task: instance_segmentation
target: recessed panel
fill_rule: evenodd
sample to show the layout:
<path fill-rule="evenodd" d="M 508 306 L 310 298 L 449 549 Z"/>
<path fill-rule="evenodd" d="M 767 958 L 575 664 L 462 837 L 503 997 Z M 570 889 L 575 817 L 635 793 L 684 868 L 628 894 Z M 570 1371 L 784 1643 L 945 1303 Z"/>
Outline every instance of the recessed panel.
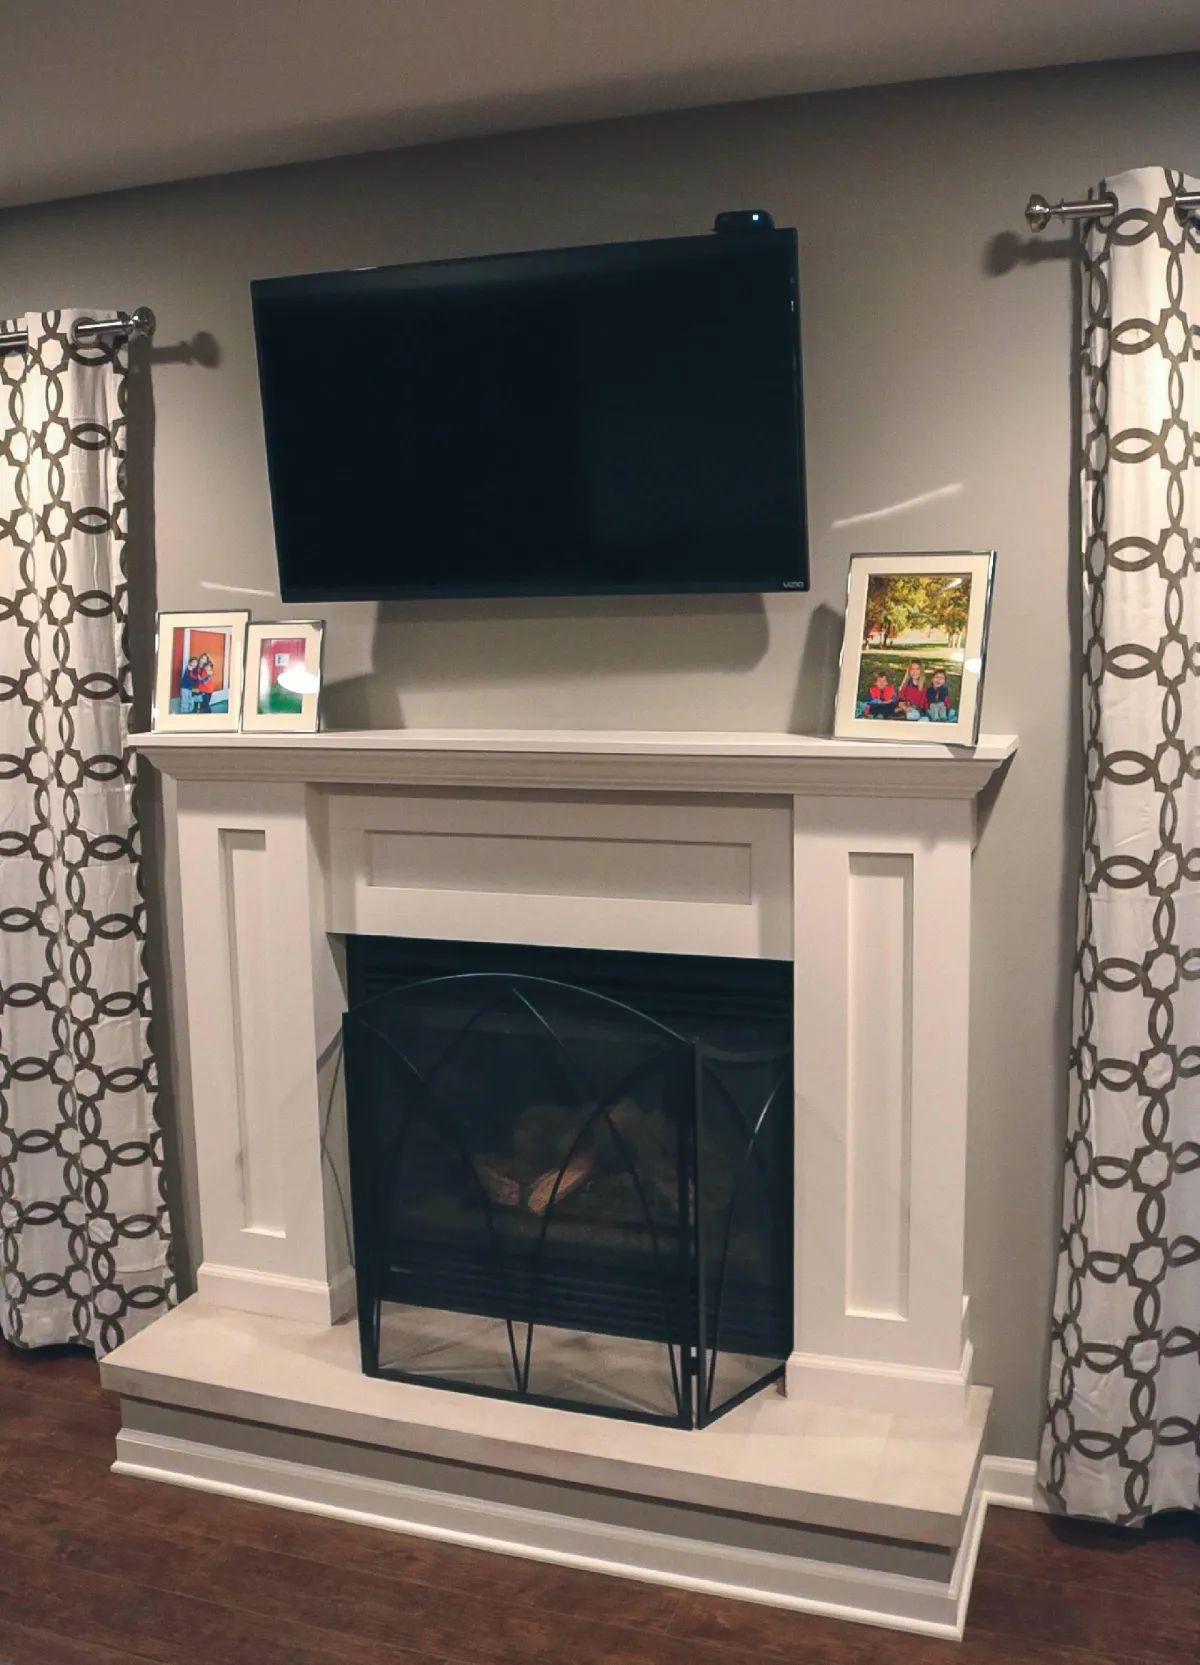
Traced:
<path fill-rule="evenodd" d="M 851 854 L 848 885 L 848 932 L 846 1310 L 849 1315 L 903 1320 L 908 1312 L 913 986 L 912 921 L 913 859 L 909 854 Z M 937 990 L 930 988 L 928 998 L 936 1000 Z"/>
<path fill-rule="evenodd" d="M 785 959 L 792 954 L 791 819 L 787 800 L 732 800 L 679 795 L 510 793 L 414 790 L 410 793 L 334 793 L 329 798 L 327 929 L 336 933 L 554 945 L 596 949 Z"/>
<path fill-rule="evenodd" d="M 269 917 L 266 836 L 258 830 L 224 829 L 220 832 L 221 869 L 232 1010 L 235 1074 L 238 1106 L 239 1168 L 244 1230 L 282 1237 L 285 1231 L 278 1129 L 275 1107 L 277 1084 L 271 1080 L 269 1036 L 278 970 Z M 203 975 L 203 951 L 189 959 L 189 976 Z M 200 1118 L 204 1113 L 202 1077 L 195 1113 Z M 214 979 L 220 974 L 219 959 L 214 953 L 211 966 Z"/>
<path fill-rule="evenodd" d="M 719 902 L 749 905 L 752 899 L 751 849 L 748 844 L 479 834 L 376 831 L 367 833 L 369 882 L 372 887 L 619 898 L 650 900 Z"/>

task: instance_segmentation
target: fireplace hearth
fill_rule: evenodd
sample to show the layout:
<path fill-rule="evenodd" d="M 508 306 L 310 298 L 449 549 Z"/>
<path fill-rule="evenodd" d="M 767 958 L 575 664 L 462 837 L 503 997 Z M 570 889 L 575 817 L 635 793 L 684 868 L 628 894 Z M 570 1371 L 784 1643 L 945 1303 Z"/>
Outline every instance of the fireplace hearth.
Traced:
<path fill-rule="evenodd" d="M 786 962 L 353 936 L 347 943 L 349 1009 L 343 1022 L 361 1354 L 366 1374 L 686 1427 L 703 1426 L 781 1375 L 792 1346 L 792 967 Z"/>

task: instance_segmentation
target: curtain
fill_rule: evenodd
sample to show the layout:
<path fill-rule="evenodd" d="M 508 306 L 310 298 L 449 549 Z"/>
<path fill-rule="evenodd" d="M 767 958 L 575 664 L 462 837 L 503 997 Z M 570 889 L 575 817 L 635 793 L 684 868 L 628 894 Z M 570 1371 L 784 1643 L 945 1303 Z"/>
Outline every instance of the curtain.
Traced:
<path fill-rule="evenodd" d="M 21 1347 L 77 1341 L 103 1354 L 158 1315 L 173 1298 L 160 1134 L 155 1122 L 155 1068 L 148 1038 L 150 999 L 144 960 L 145 923 L 128 733 L 130 679 L 126 640 L 125 507 L 123 492 L 125 349 L 107 344 L 72 344 L 73 313 L 57 311 L 4 325 L 29 330 L 29 350 L 0 354 L 0 1334 Z"/>
<path fill-rule="evenodd" d="M 1053 1504 L 1070 1513 L 1132 1524 L 1159 1510 L 1200 1507 L 1200 456 L 1200 227 L 1177 223 L 1172 194 L 1198 187 L 1175 172 L 1146 168 L 1108 180 L 1120 211 L 1086 232 L 1081 283 L 1084 827 L 1063 1223 L 1051 1337 L 1051 1380 L 1039 1478 Z"/>

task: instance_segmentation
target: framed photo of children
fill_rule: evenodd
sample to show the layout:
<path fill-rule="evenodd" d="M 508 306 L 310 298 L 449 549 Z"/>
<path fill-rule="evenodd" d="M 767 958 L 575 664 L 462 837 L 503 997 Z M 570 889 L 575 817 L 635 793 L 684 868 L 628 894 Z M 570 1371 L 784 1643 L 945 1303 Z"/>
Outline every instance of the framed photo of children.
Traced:
<path fill-rule="evenodd" d="M 158 615 L 152 728 L 159 731 L 192 732 L 226 732 L 238 730 L 242 695 L 245 639 L 249 616 L 246 611 L 165 612 Z"/>
<path fill-rule="evenodd" d="M 246 675 L 242 711 L 243 732 L 314 731 L 318 728 L 318 710 L 322 679 L 323 621 L 285 621 L 250 624 L 247 636 Z"/>
<path fill-rule="evenodd" d="M 995 556 L 994 552 L 854 555 L 850 563 L 846 622 L 834 727 L 835 737 L 972 744 L 977 740 Z"/>

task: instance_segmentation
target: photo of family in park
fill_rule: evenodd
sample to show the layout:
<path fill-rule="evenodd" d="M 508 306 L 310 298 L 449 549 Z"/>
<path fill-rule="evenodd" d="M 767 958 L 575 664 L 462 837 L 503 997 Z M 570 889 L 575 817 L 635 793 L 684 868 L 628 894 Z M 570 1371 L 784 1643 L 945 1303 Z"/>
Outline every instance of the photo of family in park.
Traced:
<path fill-rule="evenodd" d="M 856 719 L 958 724 L 966 639 L 970 613 L 972 575 L 967 572 L 950 573 L 878 573 L 868 576 L 854 713 Z"/>

